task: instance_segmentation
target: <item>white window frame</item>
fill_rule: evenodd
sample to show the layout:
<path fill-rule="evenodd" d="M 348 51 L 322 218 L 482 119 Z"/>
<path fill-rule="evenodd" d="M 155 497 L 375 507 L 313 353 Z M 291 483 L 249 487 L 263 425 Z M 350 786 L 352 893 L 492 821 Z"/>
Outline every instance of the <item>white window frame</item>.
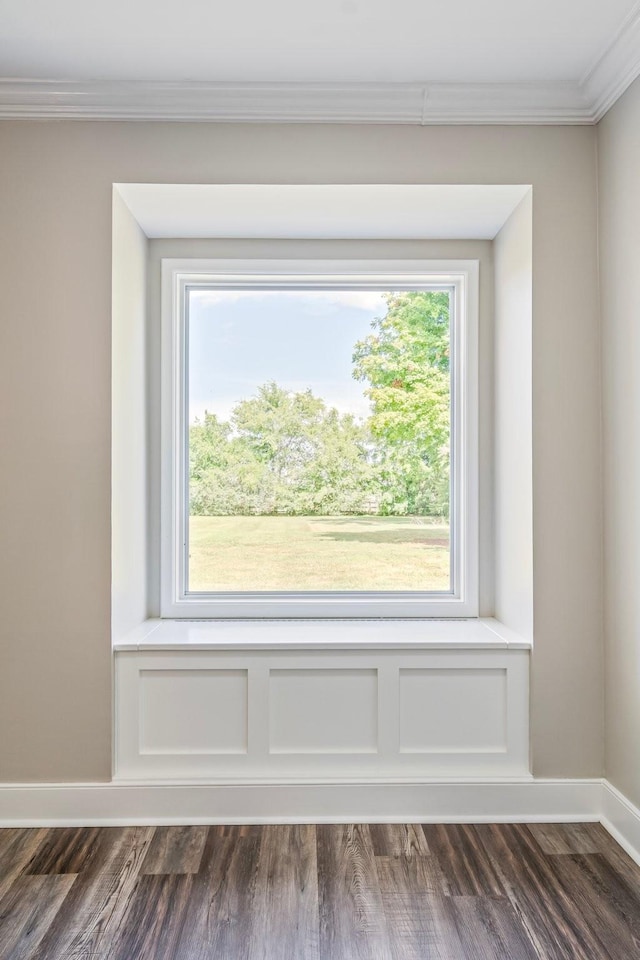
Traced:
<path fill-rule="evenodd" d="M 479 262 L 475 260 L 320 260 L 242 260 L 164 259 L 162 263 L 161 506 L 161 615 L 165 618 L 230 619 L 298 618 L 303 619 L 348 618 L 441 618 L 478 616 L 478 297 Z M 186 594 L 187 535 L 188 449 L 186 405 L 186 355 L 184 329 L 185 287 L 200 283 L 226 288 L 250 287 L 396 289 L 436 285 L 453 287 L 451 388 L 452 392 L 451 509 L 452 592 L 286 592 Z"/>

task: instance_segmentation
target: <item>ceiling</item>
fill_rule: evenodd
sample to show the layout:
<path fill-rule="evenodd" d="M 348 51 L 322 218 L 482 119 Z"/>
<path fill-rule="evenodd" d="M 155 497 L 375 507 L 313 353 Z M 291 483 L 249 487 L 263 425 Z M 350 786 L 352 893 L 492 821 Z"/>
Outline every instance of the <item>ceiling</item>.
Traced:
<path fill-rule="evenodd" d="M 597 100 L 612 83 L 612 59 L 616 59 L 618 85 L 640 68 L 640 4 L 635 0 L 437 0 L 306 0 L 236 0 L 232 3 L 191 0 L 117 0 L 93 4 L 80 0 L 0 0 L 0 83 L 0 115 L 11 102 L 28 114 L 43 106 L 67 103 L 67 115 L 74 115 L 73 107 L 92 104 L 97 116 L 107 97 L 117 115 L 127 115 L 125 100 L 139 96 L 141 115 L 153 115 L 153 95 L 182 98 L 180 109 L 187 114 L 185 96 L 194 101 L 225 95 L 225 85 L 260 85 L 263 103 L 267 84 L 285 85 L 288 98 L 305 91 L 300 84 L 322 84 L 337 85 L 356 96 L 359 85 L 377 85 L 378 111 L 382 88 L 388 101 L 396 84 L 419 88 L 421 115 L 405 122 L 428 121 L 441 93 L 452 103 L 458 86 L 496 100 L 498 92 L 534 112 L 560 110 L 565 121 L 569 104 L 576 115 L 571 122 L 590 122 Z M 409 100 L 398 96 L 398 120 Z"/>
<path fill-rule="evenodd" d="M 525 185 L 255 185 L 116 184 L 116 188 L 145 233 L 150 238 L 206 238 L 378 239 L 493 239 L 530 187 Z"/>
<path fill-rule="evenodd" d="M 633 0 L 530 0 L 315 0 L 235 0 L 231 3 L 185 0 L 176 6 L 174 0 L 113 0 L 97 3 L 75 0 L 1 0 L 1 59 L 3 76 L 31 78 L 258 81 L 490 82 L 579 79 L 588 71 L 633 7 Z"/>

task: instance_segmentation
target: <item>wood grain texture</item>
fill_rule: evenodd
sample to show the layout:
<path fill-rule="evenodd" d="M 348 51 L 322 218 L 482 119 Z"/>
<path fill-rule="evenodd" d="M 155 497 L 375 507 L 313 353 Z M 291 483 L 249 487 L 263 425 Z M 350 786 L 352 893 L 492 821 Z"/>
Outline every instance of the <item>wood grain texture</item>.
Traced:
<path fill-rule="evenodd" d="M 207 826 L 180 827 L 157 827 L 144 860 L 141 870 L 141 874 L 193 874 L 198 872 L 201 862 L 208 831 Z"/>
<path fill-rule="evenodd" d="M 429 854 L 429 850 L 425 835 L 420 825 L 386 824 L 371 824 L 369 828 L 373 850 L 376 856 L 391 857 L 402 857 L 409 860 L 416 856 L 425 856 Z"/>
<path fill-rule="evenodd" d="M 424 825 L 423 828 L 430 851 L 437 861 L 446 882 L 446 893 L 457 896 L 503 896 L 505 891 L 497 870 L 473 826 L 452 824 L 454 825 Z"/>
<path fill-rule="evenodd" d="M 444 960 L 532 960 L 537 960 L 538 954 L 511 904 L 507 899 L 487 897 L 447 897 L 438 902 L 438 909 L 435 915 L 439 930 L 439 943 L 444 944 Z"/>
<path fill-rule="evenodd" d="M 24 870 L 25 866 L 33 857 L 46 838 L 48 831 L 44 829 L 11 829 L 0 831 L 0 901 L 10 887 L 17 876 Z"/>
<path fill-rule="evenodd" d="M 432 857 L 376 857 L 376 869 L 382 900 L 390 951 L 394 960 L 421 960 L 425 957 L 436 960 L 446 960 L 445 945 L 451 945 L 451 936 L 443 936 L 443 925 L 441 921 L 442 877 Z M 459 944 L 455 937 L 453 943 Z"/>
<path fill-rule="evenodd" d="M 199 872 L 194 878 L 182 933 L 176 949 L 176 957 L 188 960 L 204 960 L 213 957 L 227 957 L 242 960 L 248 956 L 250 945 L 248 934 L 251 928 L 252 910 L 260 844 L 260 832 L 243 833 L 243 828 L 226 828 L 210 827 Z"/>
<path fill-rule="evenodd" d="M 598 841 L 590 824 L 552 824 L 542 823 L 529 825 L 528 828 L 544 853 L 550 855 L 594 854 L 598 852 Z"/>
<path fill-rule="evenodd" d="M 609 864 L 614 872 L 619 875 L 634 892 L 636 896 L 640 899 L 640 869 L 623 849 L 601 825 L 593 825 L 592 835 L 598 851 Z"/>
<path fill-rule="evenodd" d="M 612 869 L 604 858 L 597 855 L 572 855 L 559 858 L 553 863 L 553 867 L 564 886 L 570 890 L 585 923 L 601 943 L 604 956 L 608 952 L 621 957 L 640 957 L 640 900 L 628 886 Z"/>
<path fill-rule="evenodd" d="M 640 960 L 640 869 L 599 825 L 326 825 L 14 830 L 0 831 L 0 960 L 286 960 L 556 960 Z"/>
<path fill-rule="evenodd" d="M 87 868 L 97 853 L 101 837 L 100 828 L 56 828 L 48 831 L 48 835 L 25 869 L 25 873 L 33 875 L 76 874 Z"/>
<path fill-rule="evenodd" d="M 108 953 L 109 960 L 174 960 L 179 940 L 182 934 L 193 883 L 193 874 L 175 874 L 171 875 L 145 875 L 139 877 L 130 901 L 129 909 L 120 926 L 113 950 Z"/>
<path fill-rule="evenodd" d="M 136 827 L 132 828 L 112 828 L 101 831 L 99 850 L 88 868 L 78 876 L 62 908 L 58 913 L 34 955 L 34 960 L 83 960 L 101 956 L 111 950 L 134 889 L 138 874 L 153 833 L 153 828 Z"/>
<path fill-rule="evenodd" d="M 375 957 L 379 960 L 390 960 L 392 955 L 387 935 L 387 927 L 378 880 L 370 834 L 367 826 L 319 825 L 317 829 L 318 873 L 320 931 L 320 957 L 324 960 L 335 960 L 339 957 L 364 958 Z"/>
<path fill-rule="evenodd" d="M 310 825 L 277 826 L 263 827 L 256 873 L 255 893 L 252 912 L 248 955 L 251 960 L 288 960 L 295 957 L 319 960 L 318 876 L 315 827 Z"/>
<path fill-rule="evenodd" d="M 608 957 L 599 938 L 585 921 L 583 914 L 584 904 L 579 891 L 567 884 L 554 868 L 554 856 L 545 855 L 527 828 L 521 825 L 481 826 L 474 828 L 483 840 L 515 910 L 540 956 L 563 960 L 597 960 Z"/>
<path fill-rule="evenodd" d="M 44 876 L 22 876 L 16 879 L 0 903 L 0 957 L 4 960 L 24 960 L 32 956 L 54 918 L 58 913 L 76 878 L 73 874 Z"/>

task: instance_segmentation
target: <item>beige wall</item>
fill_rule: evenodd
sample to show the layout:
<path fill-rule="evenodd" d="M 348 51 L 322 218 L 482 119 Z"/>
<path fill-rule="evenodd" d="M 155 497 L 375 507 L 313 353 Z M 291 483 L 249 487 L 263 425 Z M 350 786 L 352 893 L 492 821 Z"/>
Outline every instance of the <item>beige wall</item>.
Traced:
<path fill-rule="evenodd" d="M 111 218 L 112 182 L 263 182 L 532 183 L 534 232 L 533 381 L 535 650 L 532 725 L 534 769 L 539 776 L 590 776 L 602 772 L 600 462 L 596 261 L 595 131 L 591 128 L 513 127 L 252 126 L 246 125 L 8 121 L 0 124 L 0 243 L 2 467 L 0 471 L 0 528 L 3 532 L 0 591 L 3 666 L 0 723 L 6 733 L 0 747 L 0 777 L 5 780 L 85 780 L 109 778 L 111 749 L 110 618 Z"/>
<path fill-rule="evenodd" d="M 640 805 L 640 633 L 638 610 L 640 575 L 640 81 L 636 81 L 601 122 L 598 132 L 603 385 L 605 545 L 604 562 L 606 667 L 605 672 L 606 728 L 606 771 L 608 779 L 636 804 Z"/>

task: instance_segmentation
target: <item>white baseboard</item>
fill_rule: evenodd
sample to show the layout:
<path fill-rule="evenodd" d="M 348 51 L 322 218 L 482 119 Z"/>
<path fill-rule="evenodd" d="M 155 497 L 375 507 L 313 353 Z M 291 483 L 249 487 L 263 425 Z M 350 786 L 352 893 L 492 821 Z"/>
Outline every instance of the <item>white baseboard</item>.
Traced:
<path fill-rule="evenodd" d="M 558 780 L 529 778 L 517 780 L 342 781 L 289 782 L 157 783 L 124 782 L 61 784 L 17 784 L 0 786 L 0 826 L 89 826 L 181 824 L 330 822 L 575 822 L 600 820 L 602 780 Z"/>
<path fill-rule="evenodd" d="M 324 822 L 599 822 L 640 866 L 640 810 L 605 779 L 526 779 L 392 781 L 222 782 L 215 783 L 195 782 L 152 783 L 115 781 L 105 783 L 23 784 L 0 784 L 0 827 L 158 825 Z"/>
<path fill-rule="evenodd" d="M 636 807 L 619 791 L 606 780 L 602 783 L 601 822 L 605 828 L 632 858 L 640 866 L 640 810 Z"/>

